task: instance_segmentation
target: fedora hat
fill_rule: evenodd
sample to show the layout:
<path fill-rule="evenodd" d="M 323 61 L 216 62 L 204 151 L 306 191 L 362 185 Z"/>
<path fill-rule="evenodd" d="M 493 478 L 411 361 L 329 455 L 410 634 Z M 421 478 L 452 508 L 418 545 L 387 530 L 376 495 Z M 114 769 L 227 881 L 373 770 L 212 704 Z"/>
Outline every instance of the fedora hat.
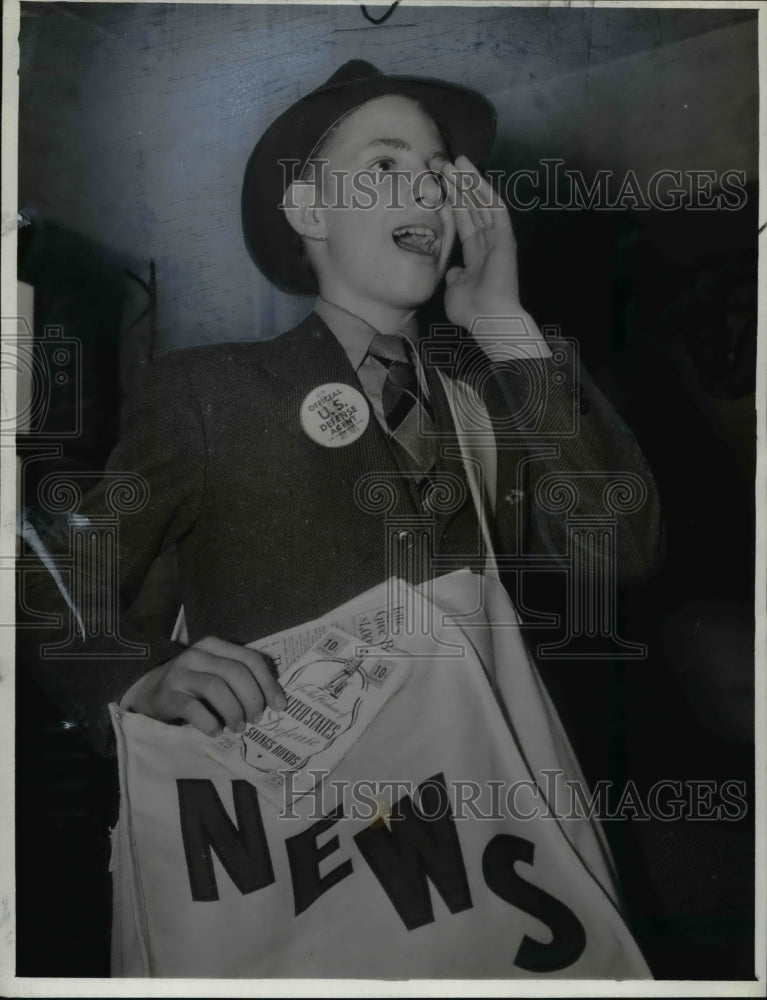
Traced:
<path fill-rule="evenodd" d="M 354 60 L 346 63 L 323 84 L 296 102 L 270 125 L 251 153 L 245 171 L 242 193 L 242 220 L 245 243 L 252 258 L 264 275 L 281 290 L 301 294 L 314 294 L 318 290 L 315 276 L 304 254 L 301 237 L 293 230 L 279 206 L 284 200 L 287 186 L 297 175 L 327 131 L 343 116 L 371 99 L 392 94 L 408 97 L 418 101 L 434 120 L 448 144 L 451 156 L 466 155 L 480 170 L 487 164 L 494 136 L 496 118 L 493 106 L 483 95 L 469 88 L 436 79 L 384 74 L 366 61 Z"/>

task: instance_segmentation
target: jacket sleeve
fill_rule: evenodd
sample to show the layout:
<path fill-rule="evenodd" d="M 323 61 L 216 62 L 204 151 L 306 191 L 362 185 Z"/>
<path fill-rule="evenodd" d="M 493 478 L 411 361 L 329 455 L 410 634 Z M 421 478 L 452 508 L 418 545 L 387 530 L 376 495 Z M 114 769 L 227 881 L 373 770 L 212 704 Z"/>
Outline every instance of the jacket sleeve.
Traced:
<path fill-rule="evenodd" d="M 171 352 L 151 364 L 143 386 L 128 403 L 120 439 L 100 480 L 89 490 L 82 488 L 88 477 L 72 473 L 51 473 L 42 480 L 33 506 L 23 508 L 20 524 L 24 545 L 17 572 L 18 638 L 19 669 L 29 669 L 41 688 L 72 722 L 82 726 L 94 747 L 101 753 L 112 753 L 113 743 L 107 704 L 118 699 L 144 672 L 176 655 L 184 647 L 163 637 L 150 639 L 126 615 L 154 558 L 192 530 L 200 510 L 205 482 L 205 443 L 202 416 L 178 352 Z"/>
<path fill-rule="evenodd" d="M 608 559 L 617 585 L 626 587 L 644 581 L 656 572 L 661 554 L 661 514 L 656 486 L 646 461 L 631 431 L 591 380 L 569 342 L 554 342 L 549 356 L 493 364 L 492 391 L 506 417 L 497 431 L 499 462 L 497 501 L 498 529 L 505 550 L 546 557 L 588 576 L 604 576 Z"/>

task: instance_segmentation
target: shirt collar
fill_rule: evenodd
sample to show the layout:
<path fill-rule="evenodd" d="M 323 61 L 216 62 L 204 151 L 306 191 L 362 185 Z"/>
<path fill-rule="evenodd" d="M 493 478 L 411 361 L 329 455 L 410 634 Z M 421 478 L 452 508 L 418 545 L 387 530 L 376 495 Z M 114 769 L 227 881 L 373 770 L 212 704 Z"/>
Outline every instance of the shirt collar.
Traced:
<path fill-rule="evenodd" d="M 394 333 L 406 336 L 414 343 L 417 338 L 417 327 L 414 309 L 394 331 L 379 331 L 357 315 L 318 296 L 315 302 L 314 310 L 328 326 L 346 353 L 353 367 L 357 371 L 367 356 L 373 338 L 380 332 Z"/>

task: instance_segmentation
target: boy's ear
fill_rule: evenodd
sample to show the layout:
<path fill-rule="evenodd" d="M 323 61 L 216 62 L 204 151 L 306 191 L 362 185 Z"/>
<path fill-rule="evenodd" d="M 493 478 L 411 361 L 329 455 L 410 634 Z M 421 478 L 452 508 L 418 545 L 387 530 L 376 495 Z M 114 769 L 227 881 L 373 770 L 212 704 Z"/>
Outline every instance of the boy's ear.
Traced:
<path fill-rule="evenodd" d="M 303 237 L 315 240 L 323 241 L 327 239 L 325 214 L 322 206 L 319 202 L 317 186 L 313 183 L 304 181 L 294 181 L 287 190 L 284 201 L 281 206 L 289 223 L 296 232 Z"/>

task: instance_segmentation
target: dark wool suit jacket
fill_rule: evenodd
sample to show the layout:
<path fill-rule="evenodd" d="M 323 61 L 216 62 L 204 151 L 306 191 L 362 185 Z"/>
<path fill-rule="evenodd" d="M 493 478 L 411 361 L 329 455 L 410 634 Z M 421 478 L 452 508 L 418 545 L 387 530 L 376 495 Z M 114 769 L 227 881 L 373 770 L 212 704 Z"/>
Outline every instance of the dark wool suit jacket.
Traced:
<path fill-rule="evenodd" d="M 310 440 L 299 421 L 301 403 L 312 389 L 329 382 L 361 387 L 348 358 L 324 322 L 313 313 L 296 328 L 273 340 L 216 344 L 172 351 L 153 361 L 143 388 L 130 403 L 124 430 L 101 483 L 51 522 L 39 538 L 59 569 L 62 585 L 28 553 L 22 578 L 19 641 L 23 659 L 52 699 L 87 729 L 91 741 L 102 751 L 110 749 L 111 729 L 106 709 L 145 671 L 175 655 L 182 647 L 166 639 L 151 641 L 121 614 L 130 606 L 154 557 L 174 544 L 190 644 L 209 634 L 242 644 L 318 616 L 395 573 L 415 581 L 481 560 L 482 543 L 463 471 L 444 393 L 433 369 L 428 376 L 444 444 L 440 468 L 454 488 L 448 501 L 425 510 L 373 414 L 365 432 L 345 447 L 329 448 Z M 605 473 L 617 473 L 633 483 L 646 495 L 635 504 L 613 504 L 619 582 L 632 583 L 652 573 L 658 554 L 660 516 L 652 477 L 630 432 L 585 377 L 585 398 L 574 393 L 575 360 L 565 348 L 552 358 L 494 368 L 470 338 L 464 337 L 439 354 L 450 378 L 467 380 L 481 396 L 497 430 L 498 479 L 493 526 L 495 550 L 515 556 L 530 554 L 591 565 L 594 557 L 568 542 L 567 517 L 605 516 Z M 532 386 L 540 395 L 540 406 L 525 408 Z M 574 413 L 579 415 L 580 429 L 571 434 Z M 515 407 L 521 420 L 508 420 Z"/>

